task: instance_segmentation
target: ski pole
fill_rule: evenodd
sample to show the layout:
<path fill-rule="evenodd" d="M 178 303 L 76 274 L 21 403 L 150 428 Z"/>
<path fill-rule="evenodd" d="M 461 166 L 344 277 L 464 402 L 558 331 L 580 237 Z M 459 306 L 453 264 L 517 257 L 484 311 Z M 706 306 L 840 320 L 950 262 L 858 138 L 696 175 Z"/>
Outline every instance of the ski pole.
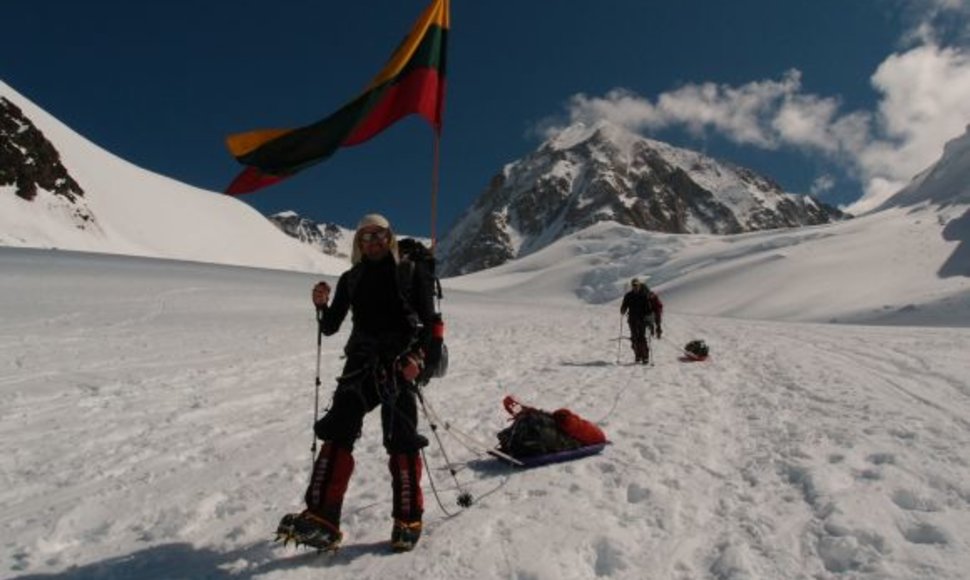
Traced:
<path fill-rule="evenodd" d="M 648 362 L 649 366 L 654 367 L 654 353 L 652 343 L 652 334 L 648 333 L 646 336 L 647 352 L 648 358 Z"/>
<path fill-rule="evenodd" d="M 438 425 L 432 418 L 427 408 L 423 395 L 417 386 L 413 389 L 422 411 L 440 450 L 447 467 L 459 493 L 457 500 L 457 504 L 463 508 L 467 508 L 471 506 L 473 502 L 473 496 L 463 489 L 457 478 L 453 465 L 437 432 Z M 431 475 L 430 467 L 427 471 L 429 480 L 436 499 L 440 508 L 449 517 L 454 515 L 445 508 L 437 494 Z M 423 447 L 421 452 L 426 465 L 428 463 Z"/>
<path fill-rule="evenodd" d="M 620 363 L 621 339 L 619 338 L 617 340 L 617 351 L 616 364 L 619 365 Z M 623 315 L 621 312 L 619 320 L 619 327 L 618 338 L 623 336 Z"/>
<path fill-rule="evenodd" d="M 312 474 L 314 462 L 315 462 L 317 446 L 317 439 L 314 428 L 318 417 L 319 409 L 319 395 L 321 383 L 320 373 L 321 365 L 322 331 L 323 308 L 317 308 L 316 312 L 317 328 L 317 352 L 316 365 L 315 388 L 314 416 L 311 431 L 312 436 L 311 451 L 311 474 Z"/>

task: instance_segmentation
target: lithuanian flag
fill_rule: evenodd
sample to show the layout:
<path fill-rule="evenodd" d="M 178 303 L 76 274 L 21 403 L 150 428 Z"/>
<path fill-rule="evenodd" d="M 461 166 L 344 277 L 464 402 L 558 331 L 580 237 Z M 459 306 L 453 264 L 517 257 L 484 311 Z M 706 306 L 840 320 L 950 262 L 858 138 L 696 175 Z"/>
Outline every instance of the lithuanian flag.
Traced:
<path fill-rule="evenodd" d="M 230 152 L 241 163 L 248 166 L 227 188 L 226 193 L 233 195 L 248 193 L 276 183 L 305 168 L 328 159 L 339 147 L 356 145 L 365 142 L 405 116 L 416 113 L 428 120 L 437 132 L 441 131 L 445 88 L 446 48 L 450 16 L 448 0 L 433 0 L 423 13 L 384 67 L 361 94 L 325 119 L 311 125 L 295 129 L 266 129 L 231 135 L 226 140 Z"/>

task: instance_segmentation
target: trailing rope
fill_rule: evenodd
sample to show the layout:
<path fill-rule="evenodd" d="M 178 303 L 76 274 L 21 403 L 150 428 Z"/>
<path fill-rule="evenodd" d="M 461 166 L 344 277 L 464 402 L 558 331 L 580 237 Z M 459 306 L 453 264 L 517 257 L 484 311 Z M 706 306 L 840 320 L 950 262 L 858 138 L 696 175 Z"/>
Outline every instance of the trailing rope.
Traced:
<path fill-rule="evenodd" d="M 432 407 L 429 401 L 424 399 L 425 411 L 429 418 L 429 422 L 432 420 L 438 424 L 442 425 L 447 433 L 452 436 L 454 440 L 471 452 L 478 456 L 486 456 L 493 446 L 483 442 L 472 436 L 454 427 L 450 422 L 442 420 L 437 412 Z"/>
<path fill-rule="evenodd" d="M 437 432 L 438 425 L 429 414 L 425 399 L 419 388 L 413 388 L 420 404 L 423 412 L 444 459 L 450 474 L 454 481 L 459 494 L 457 501 L 458 505 L 463 508 L 471 507 L 473 500 L 471 494 L 464 490 L 457 478 L 453 465 Z M 429 468 L 427 469 L 429 481 L 436 499 L 443 512 L 449 517 L 453 516 L 443 505 L 438 494 Z M 421 451 L 425 461 L 425 465 L 429 465 L 423 448 Z"/>
<path fill-rule="evenodd" d="M 632 381 L 633 377 L 640 373 L 636 372 L 634 364 L 634 368 L 631 368 L 625 383 L 615 392 L 613 403 L 609 410 L 600 418 L 595 421 L 596 425 L 601 425 L 610 418 L 617 407 L 622 396 L 628 389 Z"/>

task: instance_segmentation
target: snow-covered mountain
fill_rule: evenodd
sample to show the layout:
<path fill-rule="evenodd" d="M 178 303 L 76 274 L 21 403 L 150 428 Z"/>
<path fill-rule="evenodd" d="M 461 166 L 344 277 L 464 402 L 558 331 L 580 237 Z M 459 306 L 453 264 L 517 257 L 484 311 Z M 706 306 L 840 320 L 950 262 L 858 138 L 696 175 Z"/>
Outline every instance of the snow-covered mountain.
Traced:
<path fill-rule="evenodd" d="M 955 204 L 970 204 L 970 125 L 968 125 L 964 134 L 948 142 L 945 146 L 941 159 L 915 177 L 909 185 L 882 204 L 879 209 L 894 207 L 909 207 L 924 203 L 930 203 L 940 206 L 947 206 Z"/>
<path fill-rule="evenodd" d="M 665 296 L 672 309 L 696 314 L 777 320 L 970 326 L 970 132 L 946 145 L 942 158 L 886 203 L 883 208 L 854 219 L 816 226 L 728 235 L 680 235 L 651 232 L 606 221 L 569 235 L 539 251 L 489 270 L 449 279 L 449 286 L 456 289 L 484 288 L 503 296 L 538 296 L 551 301 L 550 288 L 569 287 L 577 298 L 593 304 L 611 303 L 622 295 L 630 278 L 640 276 Z"/>
<path fill-rule="evenodd" d="M 355 230 L 331 222 L 319 223 L 302 216 L 295 211 L 287 210 L 269 216 L 269 220 L 283 232 L 301 243 L 313 248 L 318 251 L 345 261 L 351 256 Z M 406 233 L 396 232 L 397 239 L 413 238 L 430 247 L 430 239 L 419 236 L 412 236 Z"/>
<path fill-rule="evenodd" d="M 134 166 L 88 141 L 0 81 L 0 245 L 86 251 L 317 272 L 338 272 L 346 268 L 346 261 L 322 254 L 284 235 L 256 210 L 233 198 L 193 187 Z"/>
<path fill-rule="evenodd" d="M 349 258 L 354 235 L 354 231 L 334 223 L 326 223 L 320 224 L 302 216 L 291 210 L 271 214 L 268 219 L 287 235 L 328 255 L 340 258 Z"/>
<path fill-rule="evenodd" d="M 541 145 L 535 152 L 505 167 L 491 182 L 472 207 L 464 213 L 440 243 L 438 251 L 445 275 L 464 274 L 492 267 L 539 250 L 559 238 L 601 221 L 611 221 L 654 232 L 726 234 L 827 223 L 845 218 L 841 212 L 810 197 L 785 193 L 777 184 L 753 171 L 639 136 L 605 121 L 590 127 L 577 123 Z"/>
<path fill-rule="evenodd" d="M 57 150 L 36 126 L 23 113 L 21 109 L 4 96 L 0 96 L 0 184 L 16 186 L 15 194 L 28 201 L 35 199 L 39 188 L 61 197 L 74 204 L 84 192 L 62 164 Z"/>

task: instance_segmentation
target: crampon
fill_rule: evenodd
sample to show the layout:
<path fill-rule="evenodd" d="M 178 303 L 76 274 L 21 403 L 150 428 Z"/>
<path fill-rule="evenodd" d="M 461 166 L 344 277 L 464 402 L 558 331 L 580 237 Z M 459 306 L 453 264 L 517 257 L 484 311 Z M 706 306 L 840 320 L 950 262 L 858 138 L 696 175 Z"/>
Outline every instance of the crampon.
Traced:
<path fill-rule="evenodd" d="M 288 514 L 283 517 L 279 524 L 274 541 L 281 542 L 286 546 L 291 542 L 298 547 L 304 546 L 315 549 L 319 552 L 336 552 L 339 548 L 344 535 L 333 524 L 307 511 L 297 514 Z"/>
<path fill-rule="evenodd" d="M 421 521 L 410 522 L 406 522 L 399 520 L 395 520 L 392 528 L 391 547 L 394 552 L 406 552 L 412 550 L 420 538 L 422 527 Z"/>

